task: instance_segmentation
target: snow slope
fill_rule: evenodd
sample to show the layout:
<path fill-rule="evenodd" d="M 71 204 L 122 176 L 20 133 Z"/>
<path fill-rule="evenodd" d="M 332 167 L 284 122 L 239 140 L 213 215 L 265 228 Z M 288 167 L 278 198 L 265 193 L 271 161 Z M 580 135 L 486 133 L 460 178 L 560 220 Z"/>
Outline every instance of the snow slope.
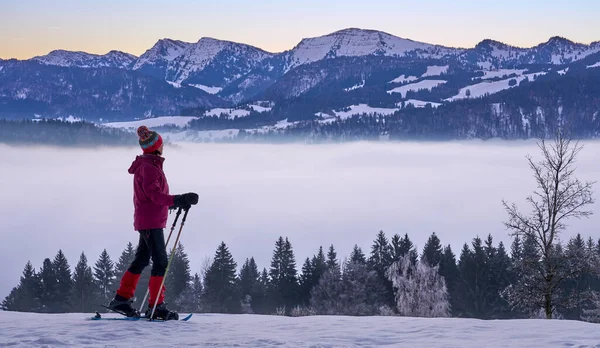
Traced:
<path fill-rule="evenodd" d="M 404 101 L 406 107 L 408 104 L 412 104 L 415 108 L 424 108 L 427 104 L 431 104 L 432 107 L 437 107 L 441 105 L 441 103 L 432 102 L 419 100 L 413 99 L 409 99 Z M 396 104 L 398 105 L 399 106 L 403 103 L 401 102 Z"/>
<path fill-rule="evenodd" d="M 352 57 L 372 55 L 395 56 L 401 57 L 417 51 L 419 56 L 433 58 L 440 58 L 447 54 L 457 54 L 460 50 L 411 40 L 394 36 L 381 31 L 352 28 L 346 28 L 324 36 L 302 39 L 300 43 L 289 52 L 288 60 L 285 71 L 301 65 L 307 64 L 328 58 L 343 57 Z"/>
<path fill-rule="evenodd" d="M 545 74 L 545 72 L 538 72 L 540 73 L 535 73 L 523 75 L 514 78 L 510 78 L 502 80 L 496 81 L 487 81 L 464 87 L 460 89 L 458 94 L 450 98 L 444 99 L 447 101 L 454 101 L 459 99 L 472 98 L 482 97 L 486 94 L 493 94 L 509 88 L 517 87 L 520 82 L 526 78 L 528 78 L 530 81 L 534 79 L 534 76 L 541 75 Z M 516 80 L 516 84 L 510 87 L 510 80 Z M 467 91 L 470 91 L 470 96 L 467 96 Z"/>
<path fill-rule="evenodd" d="M 0 312 L 0 345 L 20 348 L 63 347 L 67 346 L 82 347 L 291 347 L 407 347 L 415 348 L 452 347 L 470 348 L 523 347 L 600 347 L 600 332 L 597 325 L 583 322 L 552 320 L 507 320 L 485 321 L 472 319 L 440 318 L 433 319 L 401 317 L 350 317 L 332 316 L 290 317 L 246 315 L 195 314 L 189 322 L 151 322 L 96 321 L 84 320 L 92 314 L 45 314 Z"/>
<path fill-rule="evenodd" d="M 418 82 L 409 84 L 394 88 L 394 89 L 387 91 L 388 94 L 397 93 L 401 94 L 404 99 L 406 92 L 411 91 L 418 91 L 424 89 L 431 90 L 431 89 L 447 82 L 448 81 L 442 80 L 423 80 Z"/>

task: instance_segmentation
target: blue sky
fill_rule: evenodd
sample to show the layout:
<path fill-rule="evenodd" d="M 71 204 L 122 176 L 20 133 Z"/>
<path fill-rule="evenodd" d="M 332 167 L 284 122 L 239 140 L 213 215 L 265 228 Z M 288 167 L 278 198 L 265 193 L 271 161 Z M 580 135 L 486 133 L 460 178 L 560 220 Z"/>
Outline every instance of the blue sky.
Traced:
<path fill-rule="evenodd" d="M 600 10 L 600 1 L 573 0 L 569 1 L 547 0 L 505 1 L 435 0 L 270 0 L 237 1 L 233 0 L 204 1 L 176 0 L 164 1 L 118 0 L 90 1 L 62 0 L 3 0 L 0 4 L 0 58 L 27 58 L 57 49 L 80 50 L 92 53 L 103 53 L 116 49 L 139 55 L 154 44 L 158 39 L 166 37 L 190 42 L 194 42 L 204 36 L 250 44 L 274 52 L 290 49 L 303 38 L 318 36 L 349 27 L 381 30 L 394 35 L 420 41 L 451 46 L 471 47 L 483 39 L 490 38 L 518 46 L 531 47 L 556 35 L 584 43 L 600 40 L 600 25 L 594 17 Z"/>

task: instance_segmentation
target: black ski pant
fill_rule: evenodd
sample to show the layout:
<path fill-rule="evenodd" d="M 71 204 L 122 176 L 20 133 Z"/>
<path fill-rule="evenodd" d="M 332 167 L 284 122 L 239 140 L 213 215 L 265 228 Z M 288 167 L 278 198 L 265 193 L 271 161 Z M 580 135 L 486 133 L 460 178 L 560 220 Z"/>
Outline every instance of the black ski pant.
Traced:
<path fill-rule="evenodd" d="M 150 263 L 151 257 L 153 263 L 151 271 L 151 276 L 164 276 L 168 263 L 168 259 L 164 237 L 163 229 L 152 229 L 148 230 L 139 230 L 140 237 L 136 252 L 135 257 L 128 270 L 134 274 L 141 274 L 142 272 Z"/>

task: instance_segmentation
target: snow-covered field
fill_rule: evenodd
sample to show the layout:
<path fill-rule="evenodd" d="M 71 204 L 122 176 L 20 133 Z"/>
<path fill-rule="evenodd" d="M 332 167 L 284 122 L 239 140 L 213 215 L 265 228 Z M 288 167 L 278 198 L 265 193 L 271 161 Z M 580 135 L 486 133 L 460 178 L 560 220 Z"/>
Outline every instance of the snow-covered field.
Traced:
<path fill-rule="evenodd" d="M 394 89 L 387 91 L 388 94 L 399 93 L 404 99 L 406 92 L 411 91 L 418 91 L 424 89 L 431 90 L 431 89 L 447 82 L 448 81 L 442 80 L 423 80 L 418 82 L 409 84 L 394 88 Z"/>
<path fill-rule="evenodd" d="M 426 347 L 492 348 L 497 347 L 600 347 L 600 327 L 595 324 L 572 321 L 519 320 L 485 321 L 470 319 L 437 318 L 433 319 L 401 317 L 348 317 L 334 316 L 288 317 L 249 315 L 196 314 L 189 322 L 148 322 L 143 320 L 134 322 L 114 321 L 86 321 L 92 314 L 44 314 L 0 312 L 0 346 L 36 348 L 35 347 L 235 347 Z"/>
<path fill-rule="evenodd" d="M 532 73 L 497 81 L 486 81 L 461 88 L 458 94 L 450 98 L 445 99 L 445 101 L 454 101 L 460 99 L 481 97 L 487 94 L 493 94 L 511 88 L 517 87 L 520 82 L 527 78 L 532 81 L 535 76 L 544 75 L 546 72 L 541 72 L 537 73 Z M 510 87 L 510 80 L 516 80 L 516 84 Z"/>

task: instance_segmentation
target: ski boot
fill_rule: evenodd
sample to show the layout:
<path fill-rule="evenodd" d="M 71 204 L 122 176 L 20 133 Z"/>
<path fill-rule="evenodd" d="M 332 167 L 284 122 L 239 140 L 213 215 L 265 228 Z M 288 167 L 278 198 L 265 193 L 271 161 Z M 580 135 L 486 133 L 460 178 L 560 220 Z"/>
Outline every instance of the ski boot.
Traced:
<path fill-rule="evenodd" d="M 154 316 L 150 319 L 172 320 L 178 320 L 179 316 L 177 312 L 173 311 L 172 311 L 167 308 L 165 303 L 162 303 L 157 305 L 155 310 L 154 312 Z M 152 307 L 148 307 L 148 308 L 145 313 L 145 318 L 149 318 L 149 320 L 152 313 Z"/>
<path fill-rule="evenodd" d="M 114 299 L 110 302 L 107 308 L 113 311 L 121 314 L 127 317 L 132 317 L 137 318 L 141 317 L 140 312 L 132 307 L 133 299 L 127 299 L 117 294 Z"/>

